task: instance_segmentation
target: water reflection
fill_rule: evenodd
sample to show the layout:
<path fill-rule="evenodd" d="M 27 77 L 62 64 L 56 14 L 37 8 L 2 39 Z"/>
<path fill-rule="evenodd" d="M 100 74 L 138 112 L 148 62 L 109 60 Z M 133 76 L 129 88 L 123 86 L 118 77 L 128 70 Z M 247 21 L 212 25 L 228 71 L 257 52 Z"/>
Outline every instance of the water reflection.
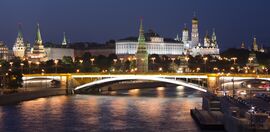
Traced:
<path fill-rule="evenodd" d="M 159 87 L 155 88 L 157 89 L 157 97 L 164 97 L 165 95 L 164 90 L 166 89 L 163 87 Z"/>
<path fill-rule="evenodd" d="M 132 96 L 139 96 L 140 92 L 140 89 L 130 89 L 132 90 L 128 90 L 129 95 Z"/>
<path fill-rule="evenodd" d="M 47 98 L 43 98 L 31 101 L 27 101 L 17 105 L 4 106 L 0 107 L 0 131 L 55 131 L 59 132 L 66 131 L 198 131 L 198 128 L 190 116 L 189 111 L 192 108 L 196 107 L 201 108 L 201 99 L 196 91 L 188 90 L 184 88 L 172 87 L 169 88 L 165 87 L 157 87 L 159 88 L 145 89 L 137 89 L 120 91 L 116 91 L 114 96 L 102 95 L 86 95 L 62 96 Z M 181 96 L 176 93 L 182 92 Z M 191 97 L 188 95 L 194 95 Z"/>

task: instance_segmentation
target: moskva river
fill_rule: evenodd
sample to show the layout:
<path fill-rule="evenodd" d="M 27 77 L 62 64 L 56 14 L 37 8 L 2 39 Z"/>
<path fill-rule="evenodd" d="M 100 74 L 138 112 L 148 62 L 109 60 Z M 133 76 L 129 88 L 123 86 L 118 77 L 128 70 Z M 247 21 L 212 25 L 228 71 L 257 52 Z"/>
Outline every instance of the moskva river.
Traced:
<path fill-rule="evenodd" d="M 155 132 L 160 131 L 178 131 L 182 132 L 195 131 L 199 131 L 199 128 L 190 116 L 190 109 L 196 107 L 201 109 L 202 99 L 198 91 L 191 90 L 180 86 L 181 87 L 160 87 L 148 89 L 136 89 L 113 92 L 109 95 L 85 95 L 63 96 L 59 96 L 47 98 L 42 98 L 13 105 L 4 106 L 0 107 L 0 131 L 3 132 L 74 132 L 80 131 L 84 132 L 95 131 L 137 131 L 135 132 L 151 131 Z"/>

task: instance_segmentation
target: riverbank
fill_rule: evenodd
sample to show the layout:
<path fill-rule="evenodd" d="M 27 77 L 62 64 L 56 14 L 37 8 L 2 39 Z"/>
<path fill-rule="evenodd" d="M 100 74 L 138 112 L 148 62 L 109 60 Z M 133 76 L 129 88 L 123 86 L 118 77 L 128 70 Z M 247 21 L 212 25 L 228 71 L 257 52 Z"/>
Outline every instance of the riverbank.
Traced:
<path fill-rule="evenodd" d="M 58 88 L 49 88 L 47 89 L 35 91 L 30 91 L 22 92 L 6 95 L 1 95 L 0 98 L 0 105 L 6 105 L 19 103 L 19 102 L 31 100 L 39 98 L 54 96 L 62 95 L 66 95 L 67 93 L 66 89 Z"/>

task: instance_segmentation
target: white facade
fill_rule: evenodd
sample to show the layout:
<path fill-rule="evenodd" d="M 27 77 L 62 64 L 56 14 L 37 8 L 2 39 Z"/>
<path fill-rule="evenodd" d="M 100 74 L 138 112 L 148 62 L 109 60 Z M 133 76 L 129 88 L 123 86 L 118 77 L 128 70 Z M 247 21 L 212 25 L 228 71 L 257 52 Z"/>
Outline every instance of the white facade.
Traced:
<path fill-rule="evenodd" d="M 147 50 L 148 54 L 168 55 L 179 55 L 183 54 L 184 50 L 184 46 L 183 43 L 179 42 L 164 42 L 164 39 L 160 37 L 150 37 L 151 41 L 147 42 L 146 43 Z M 128 41 L 122 41 L 116 42 L 116 54 L 119 55 L 126 55 L 130 54 L 132 55 L 136 53 L 138 46 L 138 42 L 134 41 L 130 41 L 126 40 Z"/>
<path fill-rule="evenodd" d="M 13 52 L 15 57 L 18 57 L 22 59 L 25 57 L 25 52 L 26 48 L 24 43 L 22 33 L 20 29 L 19 29 L 17 38 L 16 39 L 15 43 L 13 47 Z"/>
<path fill-rule="evenodd" d="M 31 53 L 28 57 L 30 58 L 27 58 L 33 62 L 42 62 L 47 61 L 48 57 L 47 59 L 47 55 L 44 48 L 44 45 L 43 45 L 40 31 L 39 24 L 37 24 L 37 30 L 35 44 L 34 44 L 32 49 L 31 52 Z"/>
<path fill-rule="evenodd" d="M 9 51 L 7 47 L 4 43 L 5 42 L 0 41 L 0 60 L 8 60 L 8 55 Z"/>
<path fill-rule="evenodd" d="M 192 53 L 192 56 L 200 55 L 204 56 L 202 55 L 219 55 L 219 48 L 215 47 L 205 47 L 197 46 L 191 49 Z"/>
<path fill-rule="evenodd" d="M 45 51 L 47 55 L 48 60 L 50 60 L 63 59 L 64 56 L 69 56 L 74 59 L 75 58 L 74 53 L 74 49 L 64 48 L 45 48 Z"/>
<path fill-rule="evenodd" d="M 188 35 L 189 35 L 187 27 L 185 26 L 182 32 L 182 40 L 184 44 L 185 52 L 185 54 L 189 54 L 193 56 L 200 55 L 219 55 L 219 50 L 217 42 L 217 38 L 214 30 L 213 29 L 213 33 L 211 37 L 207 33 L 203 40 L 203 46 L 199 41 L 199 37 L 198 24 L 199 22 L 197 18 L 195 16 L 192 20 L 192 25 L 191 40 Z"/>

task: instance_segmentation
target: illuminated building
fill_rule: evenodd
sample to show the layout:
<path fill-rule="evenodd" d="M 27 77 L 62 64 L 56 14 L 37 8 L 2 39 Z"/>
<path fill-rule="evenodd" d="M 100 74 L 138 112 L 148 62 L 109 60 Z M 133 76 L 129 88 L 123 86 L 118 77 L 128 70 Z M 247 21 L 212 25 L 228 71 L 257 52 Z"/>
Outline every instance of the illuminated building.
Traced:
<path fill-rule="evenodd" d="M 214 30 L 213 33 L 211 37 L 206 34 L 203 45 L 200 44 L 199 39 L 199 21 L 197 17 L 192 18 L 192 23 L 191 38 L 189 35 L 189 31 L 186 25 L 182 31 L 182 37 L 177 36 L 175 39 L 169 39 L 161 37 L 156 33 L 155 34 L 152 30 L 145 34 L 145 42 L 148 54 L 166 55 L 169 56 L 177 56 L 185 54 L 186 55 L 190 55 L 194 56 L 199 55 L 210 55 L 217 56 L 219 55 L 219 51 L 216 34 Z M 116 42 L 115 51 L 116 54 L 122 56 L 120 55 L 127 56 L 133 55 L 136 53 L 138 46 L 138 38 L 136 37 L 128 37 L 130 38 L 122 39 Z"/>
<path fill-rule="evenodd" d="M 211 39 L 210 37 L 207 32 L 206 35 L 204 38 L 204 43 L 203 47 L 199 42 L 198 45 L 192 48 L 191 50 L 191 54 L 192 56 L 201 55 L 209 55 L 218 56 L 219 54 L 219 50 L 216 37 L 215 31 L 213 31 Z"/>
<path fill-rule="evenodd" d="M 45 47 L 45 51 L 47 55 L 47 59 L 50 60 L 63 59 L 64 56 L 70 57 L 74 60 L 75 58 L 74 53 L 74 49 L 69 48 L 57 47 Z"/>
<path fill-rule="evenodd" d="M 194 18 L 192 20 L 192 29 L 191 38 L 191 42 L 189 46 L 189 48 L 192 48 L 199 44 L 199 37 L 198 24 L 199 22 L 197 17 L 195 15 Z"/>
<path fill-rule="evenodd" d="M 189 54 L 193 56 L 200 55 L 209 55 L 218 56 L 219 54 L 219 50 L 217 42 L 217 38 L 214 30 L 213 33 L 211 37 L 210 37 L 207 32 L 204 38 L 204 42 L 202 46 L 200 42 L 199 41 L 199 21 L 197 17 L 196 16 L 192 19 L 192 23 L 191 40 L 189 37 L 189 31 L 186 25 L 182 31 L 182 41 L 184 45 L 185 53 L 185 54 Z"/>
<path fill-rule="evenodd" d="M 0 41 L 0 59 L 3 60 L 8 60 L 8 55 L 9 51 L 7 47 L 4 43 L 5 42 Z"/>
<path fill-rule="evenodd" d="M 26 49 L 25 44 L 23 40 L 23 36 L 22 32 L 21 27 L 19 24 L 19 28 L 17 37 L 15 43 L 13 47 L 13 52 L 15 57 L 20 57 L 18 58 L 23 59 L 25 56 L 25 51 Z"/>
<path fill-rule="evenodd" d="M 40 31 L 39 24 L 37 24 L 37 31 L 36 35 L 35 44 L 34 43 L 32 51 L 29 57 L 29 61 L 30 60 L 33 62 L 47 61 L 48 59 L 47 60 L 47 55 L 44 48 L 44 45 L 43 45 Z"/>
<path fill-rule="evenodd" d="M 148 54 L 166 55 L 171 56 L 178 55 L 182 55 L 184 52 L 184 46 L 182 42 L 177 40 L 166 38 L 161 37 L 156 33 L 151 30 L 150 31 L 144 34 L 145 38 L 145 44 Z M 131 37 L 123 39 L 122 39 L 116 42 L 115 48 L 115 52 L 116 54 L 121 56 L 122 55 L 126 56 L 133 55 L 137 52 L 138 46 L 138 38 L 136 37 Z"/>

